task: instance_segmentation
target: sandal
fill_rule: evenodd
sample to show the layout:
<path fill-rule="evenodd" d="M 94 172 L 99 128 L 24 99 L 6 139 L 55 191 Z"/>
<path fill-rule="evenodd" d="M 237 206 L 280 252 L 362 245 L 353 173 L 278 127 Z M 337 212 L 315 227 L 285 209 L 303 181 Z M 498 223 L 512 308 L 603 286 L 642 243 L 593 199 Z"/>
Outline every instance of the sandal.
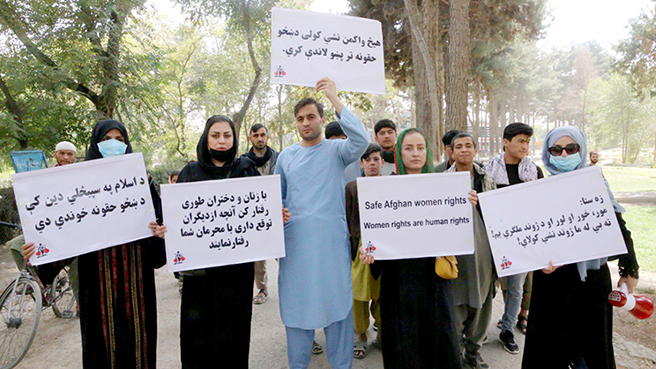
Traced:
<path fill-rule="evenodd" d="M 313 341 L 312 352 L 312 354 L 317 355 L 323 353 L 323 349 L 321 345 L 320 345 L 315 341 Z"/>
<path fill-rule="evenodd" d="M 375 348 L 382 350 L 382 342 L 376 339 L 374 339 L 371 343 L 370 345 Z"/>
<path fill-rule="evenodd" d="M 354 343 L 353 353 L 353 357 L 356 359 L 364 359 L 367 355 L 367 345 L 366 347 L 367 342 L 365 341 L 359 341 L 359 340 Z"/>
<path fill-rule="evenodd" d="M 268 293 L 266 289 L 260 289 L 258 293 L 253 299 L 253 303 L 257 305 L 262 304 L 267 301 Z"/>
<path fill-rule="evenodd" d="M 522 334 L 526 335 L 527 329 L 527 320 L 528 318 L 523 316 L 519 316 L 518 318 L 517 325 L 516 325 L 518 329 Z"/>

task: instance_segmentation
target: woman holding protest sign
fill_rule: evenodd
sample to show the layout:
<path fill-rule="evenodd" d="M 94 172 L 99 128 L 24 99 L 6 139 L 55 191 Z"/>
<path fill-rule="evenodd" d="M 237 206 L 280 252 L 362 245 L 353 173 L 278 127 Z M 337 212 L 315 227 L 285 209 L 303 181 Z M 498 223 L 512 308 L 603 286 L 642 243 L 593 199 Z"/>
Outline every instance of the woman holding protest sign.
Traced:
<path fill-rule="evenodd" d="M 360 250 L 360 258 L 364 264 L 371 264 L 371 272 L 375 278 L 382 274 L 380 295 L 382 330 L 384 336 L 382 347 L 385 368 L 461 368 L 461 360 L 453 317 L 453 310 L 451 282 L 438 276 L 436 272 L 436 258 L 432 257 L 412 259 L 388 260 L 374 262 L 374 258 L 363 246 Z M 398 175 L 428 173 L 433 173 L 433 165 L 428 159 L 431 155 L 427 140 L 423 132 L 415 128 L 410 128 L 401 133 L 397 140 L 395 158 Z"/>
<path fill-rule="evenodd" d="M 78 256 L 80 322 L 82 337 L 83 359 L 83 367 L 96 369 L 143 368 L 156 368 L 157 321 L 154 270 L 165 264 L 164 246 L 162 240 L 155 237 L 151 237 Z M 85 160 L 93 160 L 131 153 L 132 149 L 125 126 L 120 122 L 113 120 L 103 120 L 94 125 Z M 161 201 L 151 180 L 150 189 L 157 219 L 161 219 Z M 26 259 L 30 258 L 35 251 L 33 246 L 23 249 L 23 254 Z"/>
<path fill-rule="evenodd" d="M 252 290 L 254 270 L 254 262 L 180 272 L 184 277 L 182 292 L 181 315 L 181 359 L 183 368 L 204 368 L 211 364 L 229 368 L 248 368 L 252 309 Z M 207 121 L 197 146 L 198 161 L 192 162 L 185 166 L 178 177 L 178 183 L 203 181 L 255 176 L 259 175 L 254 162 L 248 158 L 235 156 L 238 150 L 238 140 L 234 124 L 231 119 L 225 116 L 213 116 Z M 162 235 L 166 232 L 166 227 L 160 226 L 153 229 L 153 234 Z"/>
<path fill-rule="evenodd" d="M 536 271 L 534 275 L 530 314 L 522 366 L 526 369 L 555 368 L 572 368 L 611 369 L 616 367 L 612 343 L 612 307 L 607 300 L 611 287 L 611 279 L 606 257 L 562 266 L 550 266 L 540 271 Z M 542 155 L 544 166 L 553 175 L 561 174 L 586 167 L 587 144 L 585 135 L 579 128 L 570 126 L 552 129 L 545 137 Z M 619 268 L 620 278 L 618 286 L 626 282 L 630 293 L 638 283 L 638 268 L 631 236 L 621 215 L 626 210 L 617 203 L 609 189 L 609 194 L 629 253 L 619 256 Z"/>

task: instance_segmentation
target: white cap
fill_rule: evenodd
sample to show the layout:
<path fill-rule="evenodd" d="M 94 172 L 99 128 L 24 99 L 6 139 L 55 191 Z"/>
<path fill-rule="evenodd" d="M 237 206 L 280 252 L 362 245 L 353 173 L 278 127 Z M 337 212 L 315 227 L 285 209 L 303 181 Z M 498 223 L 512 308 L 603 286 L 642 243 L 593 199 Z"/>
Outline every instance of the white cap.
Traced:
<path fill-rule="evenodd" d="M 63 142 L 60 142 L 56 145 L 55 152 L 62 150 L 69 150 L 74 152 L 77 153 L 76 147 L 71 142 L 65 141 L 61 141 Z"/>

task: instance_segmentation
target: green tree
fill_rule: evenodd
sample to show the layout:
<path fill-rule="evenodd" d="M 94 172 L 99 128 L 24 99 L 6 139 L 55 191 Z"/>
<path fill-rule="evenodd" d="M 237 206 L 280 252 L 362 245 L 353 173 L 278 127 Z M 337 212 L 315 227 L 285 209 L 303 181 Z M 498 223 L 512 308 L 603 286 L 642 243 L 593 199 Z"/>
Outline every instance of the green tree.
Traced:
<path fill-rule="evenodd" d="M 626 74 L 630 77 L 633 86 L 640 94 L 647 92 L 652 97 L 656 96 L 656 53 L 656 4 L 653 9 L 632 20 L 629 25 L 630 29 L 630 34 L 629 38 L 624 40 L 616 47 L 616 51 L 620 54 L 620 59 L 616 66 L 619 71 Z"/>
<path fill-rule="evenodd" d="M 632 88 L 629 78 L 618 74 L 613 74 L 607 82 L 600 79 L 596 80 L 592 87 L 595 92 L 591 111 L 595 116 L 589 134 L 597 146 L 604 148 L 620 146 L 622 163 L 635 163 L 641 149 L 651 140 L 654 129 L 653 104 L 647 100 L 641 100 L 632 93 Z M 652 134 L 644 134 L 648 132 Z"/>

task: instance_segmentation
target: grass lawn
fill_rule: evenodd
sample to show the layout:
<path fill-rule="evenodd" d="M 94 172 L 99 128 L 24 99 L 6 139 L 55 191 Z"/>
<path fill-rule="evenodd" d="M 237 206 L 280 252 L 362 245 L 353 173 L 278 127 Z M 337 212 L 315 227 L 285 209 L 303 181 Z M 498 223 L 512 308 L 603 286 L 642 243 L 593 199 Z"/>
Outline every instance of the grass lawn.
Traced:
<path fill-rule="evenodd" d="M 627 212 L 623 216 L 627 224 L 628 229 L 632 232 L 632 236 L 641 270 L 646 270 L 652 272 L 656 272 L 656 207 L 644 207 L 632 206 L 627 208 Z"/>
<path fill-rule="evenodd" d="M 656 168 L 617 167 L 602 166 L 604 175 L 608 181 L 613 192 L 633 192 L 656 191 Z"/>

